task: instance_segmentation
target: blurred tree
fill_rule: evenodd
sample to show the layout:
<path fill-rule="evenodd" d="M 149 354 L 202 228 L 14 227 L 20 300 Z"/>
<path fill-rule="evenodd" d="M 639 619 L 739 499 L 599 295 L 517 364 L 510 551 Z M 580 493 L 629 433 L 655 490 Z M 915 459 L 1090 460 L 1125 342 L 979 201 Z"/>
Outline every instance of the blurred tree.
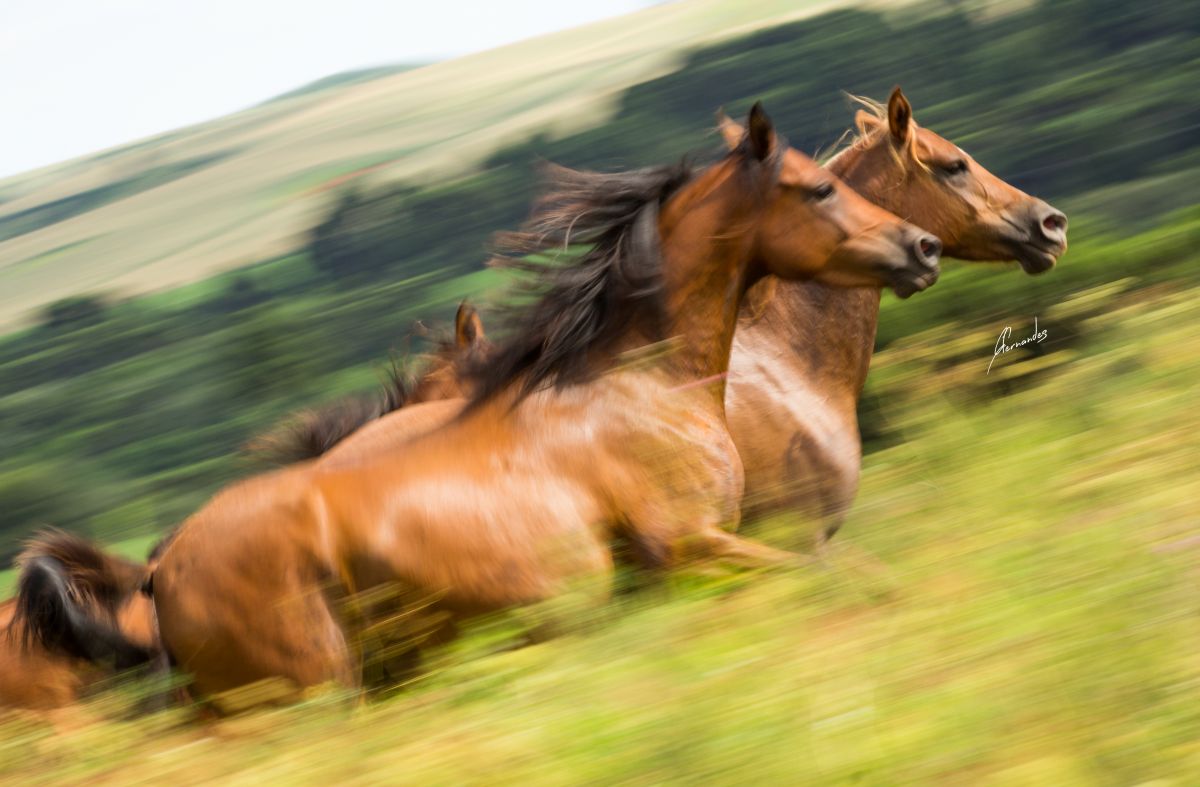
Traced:
<path fill-rule="evenodd" d="M 224 344 L 224 365 L 231 392 L 239 400 L 248 403 L 267 401 L 273 398 L 294 398 L 298 392 L 309 388 L 315 367 L 314 355 L 319 354 L 320 341 L 304 330 L 298 321 L 290 319 L 268 305 L 262 305 L 247 312 L 245 318 L 229 329 L 229 335 Z"/>
<path fill-rule="evenodd" d="M 100 323 L 105 319 L 109 307 L 104 297 L 99 295 L 77 295 L 57 300 L 44 308 L 42 315 L 42 323 L 54 329 L 71 329 Z"/>
<path fill-rule="evenodd" d="M 235 274 L 227 281 L 225 285 L 211 300 L 214 310 L 223 314 L 235 313 L 259 305 L 270 298 L 270 294 L 259 287 L 254 278 L 245 273 L 240 272 Z"/>
<path fill-rule="evenodd" d="M 37 529 L 49 525 L 77 531 L 86 531 L 86 517 L 97 509 L 88 489 L 78 486 L 67 468 L 41 464 L 36 464 L 0 473 L 0 566 L 7 567 L 19 552 L 23 541 Z"/>

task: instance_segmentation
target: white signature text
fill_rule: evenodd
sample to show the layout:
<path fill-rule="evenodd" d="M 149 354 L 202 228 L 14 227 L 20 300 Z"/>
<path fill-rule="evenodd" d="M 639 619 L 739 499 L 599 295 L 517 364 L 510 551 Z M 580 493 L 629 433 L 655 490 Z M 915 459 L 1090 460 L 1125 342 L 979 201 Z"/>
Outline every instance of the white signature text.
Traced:
<path fill-rule="evenodd" d="M 1039 330 L 1035 315 L 1033 334 L 1010 345 L 1005 341 L 1011 337 L 1012 331 L 1011 326 L 1006 326 L 1001 333 L 996 342 L 992 360 L 989 364 L 987 373 L 989 374 L 995 359 L 1002 354 L 1030 344 L 1040 343 L 1046 339 L 1047 333 L 1046 329 Z"/>

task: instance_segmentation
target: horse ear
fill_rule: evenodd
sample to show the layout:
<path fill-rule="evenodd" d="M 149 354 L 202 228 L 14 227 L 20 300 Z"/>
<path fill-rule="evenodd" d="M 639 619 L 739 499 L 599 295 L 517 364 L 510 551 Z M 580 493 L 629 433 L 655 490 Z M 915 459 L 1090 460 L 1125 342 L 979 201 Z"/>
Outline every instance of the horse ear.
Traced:
<path fill-rule="evenodd" d="M 718 110 L 717 117 L 718 128 L 729 150 L 735 150 L 745 136 L 746 132 L 743 126 L 732 119 L 722 110 Z"/>
<path fill-rule="evenodd" d="M 455 339 L 457 347 L 466 348 L 483 339 L 485 335 L 481 320 L 477 311 L 468 301 L 464 300 L 460 304 L 456 315 L 455 330 Z"/>
<path fill-rule="evenodd" d="M 889 131 L 896 142 L 902 144 L 907 141 L 911 132 L 912 109 L 910 104 L 902 92 L 899 86 L 895 86 L 890 94 L 887 108 Z"/>
<path fill-rule="evenodd" d="M 761 102 L 756 102 L 750 110 L 747 123 L 750 151 L 757 160 L 762 161 L 766 160 L 771 153 L 776 141 L 776 137 L 773 124 L 763 108 Z"/>

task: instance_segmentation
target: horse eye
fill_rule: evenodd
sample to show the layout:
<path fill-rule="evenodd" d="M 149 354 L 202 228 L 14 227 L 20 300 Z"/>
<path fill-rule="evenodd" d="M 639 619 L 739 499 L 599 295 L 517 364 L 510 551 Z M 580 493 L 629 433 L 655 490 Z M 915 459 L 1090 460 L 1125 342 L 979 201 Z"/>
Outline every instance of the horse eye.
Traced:
<path fill-rule="evenodd" d="M 817 199 L 823 201 L 828 199 L 834 195 L 835 190 L 832 184 L 828 182 L 824 182 L 817 186 L 813 189 L 813 196 Z"/>
<path fill-rule="evenodd" d="M 963 174 L 968 170 L 968 165 L 965 159 L 958 159 L 943 167 L 943 170 L 946 174 L 951 176 Z"/>

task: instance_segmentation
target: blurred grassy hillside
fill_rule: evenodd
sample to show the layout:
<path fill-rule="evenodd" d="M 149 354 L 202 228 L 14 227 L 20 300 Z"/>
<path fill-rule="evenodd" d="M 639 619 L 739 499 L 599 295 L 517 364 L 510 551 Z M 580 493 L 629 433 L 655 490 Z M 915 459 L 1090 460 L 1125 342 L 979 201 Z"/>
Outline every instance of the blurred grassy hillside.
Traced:
<path fill-rule="evenodd" d="M 519 223 L 535 190 L 534 156 L 597 168 L 673 160 L 687 150 L 716 148 L 711 112 L 722 104 L 736 111 L 761 96 L 794 146 L 813 152 L 835 141 L 851 118 L 840 89 L 882 97 L 899 80 L 913 99 L 918 119 L 963 145 L 994 172 L 1053 202 L 1071 215 L 1072 250 L 1054 273 L 1034 279 L 1002 266 L 950 269 L 935 289 L 903 305 L 886 297 L 879 344 L 954 321 L 977 328 L 1041 314 L 1081 288 L 1127 278 L 1137 287 L 1155 283 L 1195 284 L 1200 154 L 1194 86 L 1200 78 L 1199 20 L 1176 4 L 1148 3 L 1131 18 L 1125 5 L 1107 0 L 1075 0 L 1045 4 L 927 3 L 892 11 L 840 9 L 682 54 L 663 74 L 610 96 L 614 116 L 574 132 L 529 123 L 542 133 L 480 158 L 466 142 L 454 176 L 435 184 L 420 179 L 341 183 L 318 198 L 323 207 L 292 251 L 191 285 L 129 300 L 88 292 L 43 308 L 37 325 L 0 339 L 0 419 L 6 451 L 0 458 L 0 535 L 10 556 L 19 536 L 45 521 L 117 540 L 171 527 L 220 485 L 252 468 L 236 454 L 241 444 L 290 409 L 372 386 L 389 354 L 422 349 L 421 339 L 406 338 L 415 319 L 447 320 L 458 297 L 486 293 L 498 280 L 479 266 L 490 233 Z M 470 84 L 456 76 L 501 54 L 357 83 L 388 107 L 413 95 L 402 81 L 431 73 L 448 97 Z M 732 6 L 701 1 L 652 10 L 670 15 L 673 37 L 728 28 Z M 596 53 L 615 47 L 640 63 L 648 36 L 668 34 L 636 14 L 596 32 Z M 336 85 L 213 123 L 212 135 L 267 112 L 297 112 L 295 100 L 350 101 Z M 276 125 L 254 126 L 258 139 L 296 157 L 310 150 Z M 60 199 L 97 199 L 94 189 L 131 190 L 159 176 L 151 170 Z M 360 109 L 336 102 L 322 108 L 349 141 Z M 552 70 L 556 62 L 518 49 L 513 68 Z M 167 225 L 125 237 L 167 239 L 186 247 L 185 236 Z M 59 256 L 75 252 L 61 221 L 38 231 L 55 237 Z M 201 212 L 176 207 L 173 216 L 212 229 Z M 96 281 L 118 286 L 102 269 L 115 255 L 94 256 Z M 55 281 L 86 284 L 46 260 Z M 868 397 L 864 417 L 870 439 L 878 405 Z M 1075 342 L 1075 333 L 1051 330 L 1050 342 Z M 68 183 L 47 171 L 26 183 Z M 139 193 L 171 206 L 160 186 Z M 556 52 L 580 50 L 573 32 Z M 586 89 L 560 85 L 564 96 L 591 95 Z M 188 147 L 188 156 L 217 155 L 216 149 Z M 24 203 L 10 182 L 8 207 Z M 497 96 L 495 107 L 514 106 L 512 97 Z M 78 162 L 61 172 L 95 172 Z M 973 350 L 986 358 L 994 339 Z M 284 166 L 272 186 L 292 177 Z"/>
<path fill-rule="evenodd" d="M 602 122 L 625 87 L 676 68 L 685 48 L 805 15 L 833 3 L 816 0 L 697 0 L 684 4 L 662 4 L 622 19 L 609 20 L 418 69 L 386 68 L 337 76 L 233 115 L 0 181 L 0 328 L 28 320 L 31 310 L 58 298 L 96 289 L 145 292 L 193 281 L 293 250 L 321 207 L 326 187 L 357 174 L 370 173 L 372 178 L 442 178 L 536 132 L 564 133 Z"/>

